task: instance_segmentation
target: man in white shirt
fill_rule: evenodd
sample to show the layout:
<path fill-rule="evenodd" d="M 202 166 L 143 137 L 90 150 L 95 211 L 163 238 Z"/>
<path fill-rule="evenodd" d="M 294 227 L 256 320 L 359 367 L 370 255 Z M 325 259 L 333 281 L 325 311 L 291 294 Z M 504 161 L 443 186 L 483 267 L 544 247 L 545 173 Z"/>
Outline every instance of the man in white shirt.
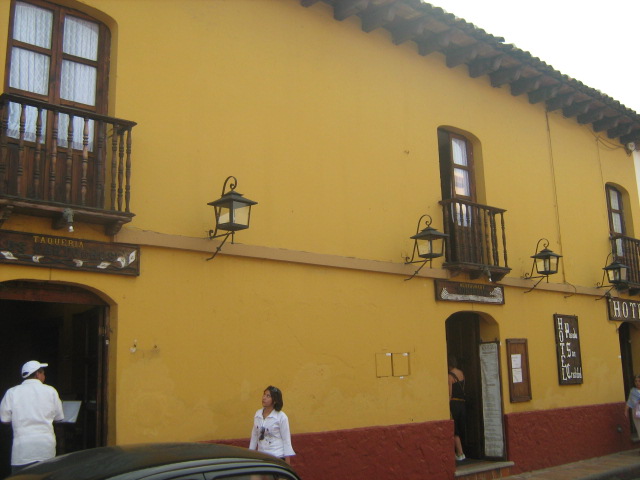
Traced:
<path fill-rule="evenodd" d="M 64 420 L 62 405 L 57 391 L 52 387 L 44 384 L 45 378 L 44 368 L 49 365 L 33 360 L 24 364 L 21 371 L 21 375 L 24 380 L 20 385 L 8 389 L 0 404 L 0 421 L 4 423 L 11 423 L 13 431 L 13 440 L 11 460 L 12 474 L 31 464 L 54 457 L 56 453 L 56 440 L 52 422 Z"/>

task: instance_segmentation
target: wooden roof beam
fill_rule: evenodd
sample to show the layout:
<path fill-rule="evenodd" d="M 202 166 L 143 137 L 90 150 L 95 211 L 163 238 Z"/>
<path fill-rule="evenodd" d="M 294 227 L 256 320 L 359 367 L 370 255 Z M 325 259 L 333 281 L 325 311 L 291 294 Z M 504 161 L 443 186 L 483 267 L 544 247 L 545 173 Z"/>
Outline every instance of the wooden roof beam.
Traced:
<path fill-rule="evenodd" d="M 624 136 L 630 133 L 633 127 L 633 122 L 626 123 L 620 123 L 615 127 L 608 130 L 607 134 L 609 138 L 615 138 L 619 137 Z"/>
<path fill-rule="evenodd" d="M 587 112 L 593 101 L 589 99 L 585 101 L 576 103 L 575 102 L 568 106 L 563 108 L 563 115 L 566 117 L 570 117 L 582 114 Z"/>
<path fill-rule="evenodd" d="M 558 84 L 558 85 L 545 86 L 537 89 L 528 93 L 529 101 L 532 105 L 543 101 L 546 101 L 556 96 L 562 85 Z"/>
<path fill-rule="evenodd" d="M 420 55 L 425 56 L 436 51 L 440 51 L 449 46 L 453 32 L 452 30 L 445 30 L 445 31 L 435 34 L 423 39 L 416 40 L 418 47 L 418 51 Z"/>
<path fill-rule="evenodd" d="M 625 135 L 620 137 L 620 142 L 625 145 L 630 142 L 632 142 L 636 143 L 640 142 L 640 129 L 636 129 Z"/>
<path fill-rule="evenodd" d="M 502 68 L 490 74 L 491 84 L 494 87 L 499 87 L 506 83 L 510 83 L 519 79 L 521 75 L 524 70 L 524 67 L 520 65 L 514 67 Z"/>
<path fill-rule="evenodd" d="M 621 121 L 622 117 L 618 115 L 608 117 L 604 117 L 600 120 L 593 122 L 593 128 L 596 133 L 601 131 L 608 130 L 617 126 L 620 121 Z"/>
<path fill-rule="evenodd" d="M 425 32 L 426 26 L 426 19 L 422 17 L 416 19 L 405 21 L 401 23 L 391 31 L 394 44 L 398 45 L 421 35 Z"/>
<path fill-rule="evenodd" d="M 522 77 L 518 80 L 515 81 L 510 84 L 511 90 L 511 94 L 514 96 L 518 96 L 524 93 L 539 89 L 542 79 L 542 75 L 534 77 Z"/>
<path fill-rule="evenodd" d="M 560 94 L 546 101 L 548 111 L 554 111 L 560 108 L 568 106 L 572 104 L 575 98 L 576 94 L 575 92 L 570 92 L 568 93 Z"/>
<path fill-rule="evenodd" d="M 351 16 L 356 15 L 362 11 L 368 8 L 370 0 L 337 0 L 334 4 L 334 20 L 342 21 Z"/>
<path fill-rule="evenodd" d="M 505 56 L 503 55 L 496 55 L 498 56 L 477 59 L 468 64 L 469 76 L 473 78 L 476 78 L 482 75 L 491 73 L 499 69 L 502 62 Z"/>
<path fill-rule="evenodd" d="M 458 47 L 450 50 L 446 53 L 446 63 L 449 68 L 453 68 L 459 65 L 473 60 L 477 57 L 479 48 L 478 44 L 473 44 L 471 45 L 462 47 Z"/>
<path fill-rule="evenodd" d="M 395 19 L 397 10 L 396 6 L 394 4 L 390 4 L 361 14 L 361 18 L 362 30 L 367 33 L 368 33 L 387 24 Z"/>
<path fill-rule="evenodd" d="M 596 108 L 591 109 L 591 107 L 588 111 L 577 116 L 578 123 L 582 124 L 586 124 L 595 122 L 600 120 L 603 118 L 604 114 L 605 107 Z"/>

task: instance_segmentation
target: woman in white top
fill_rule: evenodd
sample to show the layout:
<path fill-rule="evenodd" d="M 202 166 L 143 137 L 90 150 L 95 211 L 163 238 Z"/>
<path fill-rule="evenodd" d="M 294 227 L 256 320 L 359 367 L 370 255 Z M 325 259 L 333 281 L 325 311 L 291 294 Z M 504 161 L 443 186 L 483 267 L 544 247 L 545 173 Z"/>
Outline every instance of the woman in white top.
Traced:
<path fill-rule="evenodd" d="M 262 397 L 262 407 L 255 414 L 249 449 L 256 450 L 281 458 L 291 465 L 290 457 L 295 455 L 291 442 L 291 438 L 289 424 L 287 415 L 282 411 L 283 403 L 282 392 L 277 388 L 273 386 L 269 386 L 264 391 Z"/>

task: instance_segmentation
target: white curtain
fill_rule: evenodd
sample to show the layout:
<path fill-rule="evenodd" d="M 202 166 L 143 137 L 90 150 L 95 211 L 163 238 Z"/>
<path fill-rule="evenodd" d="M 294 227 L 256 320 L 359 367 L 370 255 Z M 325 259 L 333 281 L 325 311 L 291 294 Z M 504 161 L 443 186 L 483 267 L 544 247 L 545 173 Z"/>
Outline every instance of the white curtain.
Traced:
<path fill-rule="evenodd" d="M 623 221 L 621 213 L 622 208 L 620 195 L 618 191 L 612 188 L 608 188 L 609 199 L 610 203 L 610 213 L 613 230 L 616 233 L 623 234 Z M 618 256 L 624 256 L 625 253 L 622 239 L 615 239 L 615 250 L 614 254 Z"/>
<path fill-rule="evenodd" d="M 14 88 L 44 95 L 48 95 L 50 60 L 49 56 L 16 47 L 11 51 L 11 67 L 9 85 Z M 51 42 L 53 15 L 51 11 L 21 2 L 17 2 L 15 12 L 13 38 L 22 42 L 43 48 L 51 49 Z M 19 126 L 21 111 L 20 105 L 12 103 L 9 106 L 9 118 L 8 135 L 15 138 L 19 138 Z M 26 140 L 35 141 L 37 110 L 33 107 L 26 107 Z M 47 127 L 43 124 L 42 131 Z"/>
<path fill-rule="evenodd" d="M 13 38 L 22 42 L 38 46 L 43 48 L 50 49 L 51 45 L 52 25 L 53 16 L 52 11 L 21 2 L 17 2 L 15 13 Z"/>
<path fill-rule="evenodd" d="M 452 153 L 454 184 L 454 191 L 456 196 L 460 196 L 471 197 L 471 184 L 468 170 L 464 168 L 455 167 L 458 166 L 468 167 L 467 148 L 467 144 L 466 140 L 458 138 L 452 138 L 451 145 L 452 149 Z M 455 203 L 454 216 L 456 223 L 461 226 L 470 226 L 471 222 L 471 207 L 465 204 Z"/>
<path fill-rule="evenodd" d="M 467 145 L 465 140 L 457 138 L 452 138 L 452 158 L 454 166 L 453 172 L 454 176 L 454 186 L 455 194 L 470 197 L 471 195 L 471 190 L 469 174 L 468 170 L 460 168 L 456 168 L 456 165 L 464 166 L 468 166 L 467 151 Z"/>
<path fill-rule="evenodd" d="M 47 96 L 49 85 L 49 56 L 16 47 L 13 47 L 11 59 L 10 87 Z M 51 48 L 53 15 L 51 11 L 29 4 L 17 2 L 14 23 L 14 39 L 43 48 Z M 95 107 L 97 72 L 95 67 L 70 60 L 63 60 L 61 68 L 60 91 L 60 98 Z M 97 24 L 76 17 L 66 16 L 64 21 L 63 44 L 63 52 L 77 57 L 95 61 L 98 57 L 99 28 Z M 20 105 L 10 103 L 9 108 L 9 136 L 19 139 Z M 37 109 L 28 106 L 26 111 L 25 140 L 35 141 Z M 83 149 L 84 118 L 74 117 L 72 147 L 76 149 Z M 61 113 L 58 125 L 58 146 L 67 148 L 69 116 Z M 89 150 L 93 149 L 94 122 L 90 120 L 89 125 Z M 43 118 L 43 132 L 46 127 L 46 118 Z"/>

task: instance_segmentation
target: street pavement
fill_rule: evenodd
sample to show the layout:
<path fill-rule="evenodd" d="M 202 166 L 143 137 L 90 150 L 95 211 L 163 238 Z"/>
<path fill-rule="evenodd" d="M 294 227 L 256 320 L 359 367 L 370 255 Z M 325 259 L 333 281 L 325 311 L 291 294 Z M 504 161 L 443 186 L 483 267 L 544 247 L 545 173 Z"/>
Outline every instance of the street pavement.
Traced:
<path fill-rule="evenodd" d="M 573 480 L 577 479 L 584 480 L 640 480 L 640 449 L 634 449 L 605 456 L 598 457 L 545 469 L 533 471 L 505 477 L 504 480 Z"/>

